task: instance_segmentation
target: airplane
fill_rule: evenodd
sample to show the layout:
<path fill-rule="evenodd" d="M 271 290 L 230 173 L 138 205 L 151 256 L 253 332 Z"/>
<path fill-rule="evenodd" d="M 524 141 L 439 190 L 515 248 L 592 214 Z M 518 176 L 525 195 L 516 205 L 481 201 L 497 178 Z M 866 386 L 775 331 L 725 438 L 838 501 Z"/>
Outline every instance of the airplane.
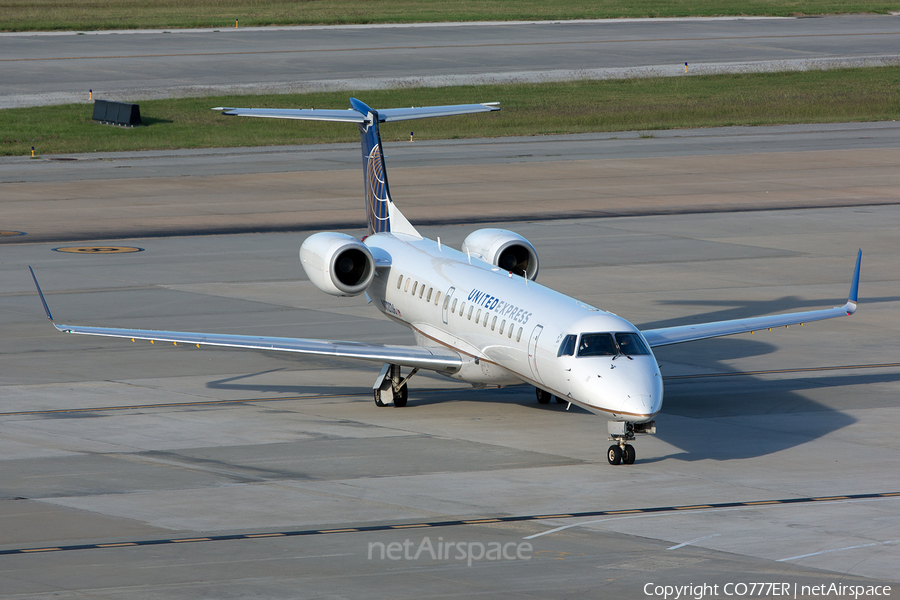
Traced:
<path fill-rule="evenodd" d="M 492 103 L 375 110 L 353 97 L 347 110 L 214 108 L 225 115 L 356 123 L 360 131 L 368 232 L 361 240 L 340 232 L 313 233 L 301 245 L 299 256 L 307 277 L 320 290 L 335 297 L 365 295 L 367 301 L 393 321 L 412 330 L 416 345 L 385 345 L 343 341 L 60 325 L 55 323 L 33 270 L 29 267 L 48 320 L 61 332 L 78 334 L 295 353 L 356 359 L 383 364 L 372 389 L 376 406 L 407 406 L 409 380 L 423 368 L 477 387 L 531 384 L 541 405 L 555 399 L 608 418 L 609 447 L 607 457 L 611 465 L 634 464 L 637 455 L 631 443 L 637 434 L 656 433 L 655 418 L 663 404 L 663 380 L 652 349 L 662 346 L 852 315 L 857 307 L 862 250 L 858 251 L 848 301 L 841 307 L 768 316 L 641 330 L 625 319 L 536 283 L 540 263 L 534 245 L 515 232 L 494 228 L 479 229 L 467 236 L 459 250 L 422 236 L 395 205 L 390 194 L 379 127 L 384 122 L 498 111 L 499 103 Z"/>

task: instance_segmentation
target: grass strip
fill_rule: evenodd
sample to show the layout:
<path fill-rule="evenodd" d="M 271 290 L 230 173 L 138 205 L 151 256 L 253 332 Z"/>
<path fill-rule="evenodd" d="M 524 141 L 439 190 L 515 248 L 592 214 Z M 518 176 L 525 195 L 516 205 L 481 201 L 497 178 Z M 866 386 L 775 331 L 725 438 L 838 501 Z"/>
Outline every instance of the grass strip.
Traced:
<path fill-rule="evenodd" d="M 29 155 L 33 145 L 38 154 L 74 153 L 189 148 L 260 146 L 358 141 L 356 128 L 327 123 L 227 117 L 209 109 L 215 106 L 287 108 L 348 108 L 348 96 L 355 95 L 375 108 L 501 101 L 502 111 L 494 113 L 382 125 L 383 140 L 407 140 L 412 129 L 417 140 L 667 129 L 743 125 L 897 120 L 900 116 L 900 66 L 822 71 L 678 77 L 556 83 L 450 87 L 281 95 L 193 98 L 139 102 L 144 126 L 128 129 L 91 123 L 92 105 L 81 104 L 0 110 L 0 155 Z"/>
<path fill-rule="evenodd" d="M 885 13 L 897 9 L 896 1 L 871 0 L 748 0 L 739 3 L 720 0 L 375 0 L 331 0 L 327 1 L 263 0 L 93 0 L 0 0 L 0 31 L 129 29 L 156 28 L 234 27 L 237 20 L 241 26 L 393 23 L 469 21 L 594 19 L 599 18 L 752 15 L 788 16 L 860 13 Z"/>

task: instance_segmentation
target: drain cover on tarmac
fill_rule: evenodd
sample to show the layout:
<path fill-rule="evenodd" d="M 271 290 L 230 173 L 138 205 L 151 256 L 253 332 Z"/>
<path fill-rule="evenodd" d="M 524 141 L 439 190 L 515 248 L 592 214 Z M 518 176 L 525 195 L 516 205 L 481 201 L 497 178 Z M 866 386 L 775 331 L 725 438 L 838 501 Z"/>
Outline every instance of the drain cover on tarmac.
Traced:
<path fill-rule="evenodd" d="M 58 252 L 89 254 L 103 254 L 126 253 L 139 252 L 144 250 L 136 247 L 97 246 L 85 246 L 83 247 L 62 247 L 52 249 Z"/>

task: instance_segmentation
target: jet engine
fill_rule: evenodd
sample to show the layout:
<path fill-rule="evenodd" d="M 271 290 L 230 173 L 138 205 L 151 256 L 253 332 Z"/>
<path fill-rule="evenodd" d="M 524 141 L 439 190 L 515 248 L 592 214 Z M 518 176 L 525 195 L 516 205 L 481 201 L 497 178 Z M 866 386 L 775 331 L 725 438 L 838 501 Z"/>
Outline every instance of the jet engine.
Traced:
<path fill-rule="evenodd" d="M 538 256 L 533 246 L 523 237 L 511 231 L 500 229 L 481 229 L 473 232 L 465 239 L 462 245 L 462 251 L 492 264 L 502 269 L 532 280 L 536 279 L 539 267 Z"/>
<path fill-rule="evenodd" d="M 319 290 L 334 296 L 354 296 L 362 293 L 370 286 L 375 274 L 375 261 L 368 247 L 354 237 L 345 234 L 330 232 L 322 232 L 309 236 L 302 245 L 299 254 L 303 268 L 309 279 Z"/>

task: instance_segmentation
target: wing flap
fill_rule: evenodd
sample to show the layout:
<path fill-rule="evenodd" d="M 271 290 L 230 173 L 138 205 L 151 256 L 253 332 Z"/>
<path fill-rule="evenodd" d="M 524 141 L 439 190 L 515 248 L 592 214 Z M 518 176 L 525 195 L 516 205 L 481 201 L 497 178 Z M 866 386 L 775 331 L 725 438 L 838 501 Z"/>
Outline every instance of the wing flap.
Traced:
<path fill-rule="evenodd" d="M 793 325 L 852 315 L 857 310 L 858 292 L 862 253 L 861 249 L 858 253 L 848 300 L 842 307 L 777 315 L 695 324 L 647 330 L 641 332 L 651 347 L 655 347 L 755 331 L 763 329 Z"/>

